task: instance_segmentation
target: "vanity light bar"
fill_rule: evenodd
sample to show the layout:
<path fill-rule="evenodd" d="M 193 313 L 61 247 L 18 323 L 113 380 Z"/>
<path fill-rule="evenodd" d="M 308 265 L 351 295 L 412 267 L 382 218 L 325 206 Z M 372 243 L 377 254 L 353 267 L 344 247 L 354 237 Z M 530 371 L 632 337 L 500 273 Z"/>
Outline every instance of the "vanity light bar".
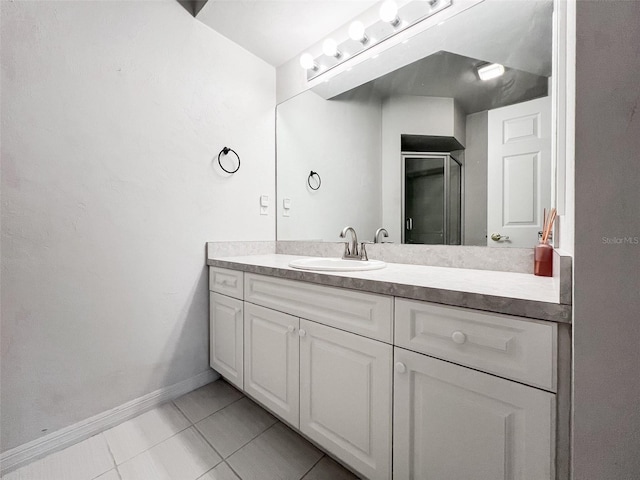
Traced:
<path fill-rule="evenodd" d="M 324 41 L 322 47 L 323 55 L 316 57 L 307 52 L 300 57 L 300 64 L 307 72 L 307 81 L 341 64 L 347 60 L 390 38 L 452 5 L 453 0 L 417 0 L 411 1 L 399 9 L 395 0 L 385 0 L 381 5 L 379 10 L 380 20 L 366 27 L 360 20 L 353 20 L 348 29 L 348 39 L 339 44 L 334 39 L 328 38 Z"/>

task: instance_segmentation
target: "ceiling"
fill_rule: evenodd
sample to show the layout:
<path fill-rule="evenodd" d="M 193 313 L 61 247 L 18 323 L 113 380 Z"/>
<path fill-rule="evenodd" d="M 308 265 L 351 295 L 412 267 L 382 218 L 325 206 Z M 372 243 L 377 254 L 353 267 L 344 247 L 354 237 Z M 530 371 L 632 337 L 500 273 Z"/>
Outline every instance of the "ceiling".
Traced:
<path fill-rule="evenodd" d="M 280 66 L 310 46 L 322 40 L 328 32 L 334 31 L 378 2 L 368 0 L 209 0 L 197 14 L 197 19 L 275 67 Z"/>
<path fill-rule="evenodd" d="M 383 97 L 395 95 L 411 95 L 454 98 L 467 114 L 488 110 L 548 95 L 548 77 L 508 68 L 501 77 L 488 81 L 480 81 L 476 73 L 476 67 L 485 61 L 442 51 L 436 53 L 379 78 L 373 81 L 373 87 L 377 94 Z"/>

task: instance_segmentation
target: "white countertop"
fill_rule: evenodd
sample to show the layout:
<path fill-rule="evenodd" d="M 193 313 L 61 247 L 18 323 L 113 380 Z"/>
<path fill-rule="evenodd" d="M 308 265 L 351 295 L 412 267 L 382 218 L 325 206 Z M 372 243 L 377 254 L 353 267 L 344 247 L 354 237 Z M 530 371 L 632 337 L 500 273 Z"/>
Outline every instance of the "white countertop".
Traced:
<path fill-rule="evenodd" d="M 560 286 L 558 277 L 539 277 L 531 274 L 390 263 L 384 269 L 358 272 L 321 272 L 301 270 L 289 266 L 290 261 L 310 257 L 275 254 L 209 258 L 207 264 L 297 280 L 368 291 L 447 304 L 456 305 L 555 321 L 570 322 L 570 305 L 560 305 Z"/>

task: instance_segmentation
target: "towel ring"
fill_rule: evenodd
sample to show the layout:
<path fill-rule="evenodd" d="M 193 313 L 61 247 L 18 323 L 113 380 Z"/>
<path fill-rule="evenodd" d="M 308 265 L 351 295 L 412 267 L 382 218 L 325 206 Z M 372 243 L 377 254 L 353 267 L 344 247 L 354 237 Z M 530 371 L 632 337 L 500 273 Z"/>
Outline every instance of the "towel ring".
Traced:
<path fill-rule="evenodd" d="M 218 162 L 221 169 L 227 173 L 232 174 L 238 171 L 240 167 L 240 158 L 238 154 L 232 149 L 227 147 L 225 147 L 219 152 L 218 157 Z M 230 152 L 231 152 L 237 157 L 238 163 L 236 169 L 231 171 L 224 168 L 221 163 L 221 157 L 223 154 L 226 155 Z"/>
<path fill-rule="evenodd" d="M 317 172 L 311 171 L 308 177 L 307 182 L 309 186 L 312 190 L 317 190 L 320 188 L 321 184 L 321 179 L 320 175 Z M 317 178 L 317 186 L 314 188 L 311 184 L 311 180 L 315 175 Z"/>

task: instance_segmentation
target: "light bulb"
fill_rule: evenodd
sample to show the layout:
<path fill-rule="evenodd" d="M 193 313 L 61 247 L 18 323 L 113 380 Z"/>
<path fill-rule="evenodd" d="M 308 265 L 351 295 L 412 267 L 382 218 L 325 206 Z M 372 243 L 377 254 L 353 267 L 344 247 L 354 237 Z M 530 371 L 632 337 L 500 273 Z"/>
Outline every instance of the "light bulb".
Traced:
<path fill-rule="evenodd" d="M 396 28 L 400 23 L 400 19 L 398 16 L 398 8 L 397 3 L 393 0 L 385 0 L 381 6 L 379 11 L 379 15 L 382 20 L 389 23 Z"/>
<path fill-rule="evenodd" d="M 350 24 L 348 33 L 351 39 L 359 42 L 363 44 L 363 45 L 367 43 L 368 37 L 366 34 L 364 24 L 360 21 L 355 21 Z"/>
<path fill-rule="evenodd" d="M 338 58 L 341 56 L 341 52 L 338 50 L 338 46 L 336 41 L 331 38 L 327 38 L 323 43 L 322 47 L 323 53 L 327 56 Z"/>
<path fill-rule="evenodd" d="M 481 80 L 486 81 L 491 79 L 496 78 L 504 74 L 505 70 L 503 65 L 494 63 L 492 64 L 487 64 L 477 68 L 478 75 Z"/>
<path fill-rule="evenodd" d="M 318 66 L 313 57 L 310 53 L 305 53 L 301 55 L 300 59 L 300 63 L 301 67 L 307 70 L 318 70 Z"/>

